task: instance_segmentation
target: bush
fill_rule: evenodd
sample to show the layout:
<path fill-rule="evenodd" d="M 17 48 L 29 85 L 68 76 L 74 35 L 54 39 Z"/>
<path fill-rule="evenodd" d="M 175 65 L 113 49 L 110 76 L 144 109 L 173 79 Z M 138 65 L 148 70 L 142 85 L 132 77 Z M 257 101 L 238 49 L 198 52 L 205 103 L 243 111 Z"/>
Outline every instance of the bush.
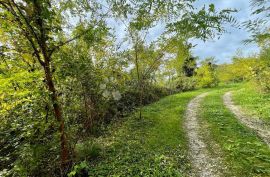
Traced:
<path fill-rule="evenodd" d="M 196 79 L 193 77 L 188 77 L 183 75 L 179 77 L 178 77 L 175 82 L 176 87 L 175 85 L 175 87 L 177 91 L 187 91 L 194 90 L 196 87 L 196 83 L 197 85 Z"/>
<path fill-rule="evenodd" d="M 94 159 L 100 156 L 102 151 L 102 147 L 98 144 L 94 142 L 92 141 L 94 140 L 87 140 L 83 142 L 81 142 L 76 144 L 75 149 L 75 155 L 76 161 L 80 161 Z"/>
<path fill-rule="evenodd" d="M 207 88 L 214 87 L 218 85 L 218 80 L 214 66 L 210 63 L 205 63 L 199 68 L 197 70 L 196 78 L 198 82 L 197 83 L 197 87 L 200 88 Z"/>
<path fill-rule="evenodd" d="M 115 100 L 110 100 L 110 103 L 107 110 L 106 111 L 104 119 L 106 123 L 109 123 L 112 119 L 117 117 L 118 118 L 125 115 L 134 109 L 139 106 L 140 102 L 139 103 L 140 97 L 140 92 L 136 89 L 131 89 L 121 94 L 121 99 L 117 101 Z M 163 87 L 160 87 L 149 85 L 145 86 L 144 86 L 142 102 L 143 106 L 154 102 L 159 100 L 161 98 L 170 94 L 170 90 Z"/>
<path fill-rule="evenodd" d="M 236 83 L 246 81 L 248 81 L 252 79 L 252 68 L 254 68 L 257 64 L 258 66 L 258 59 L 254 58 L 255 57 L 241 58 L 236 58 L 236 56 L 233 60 L 233 63 L 229 64 L 223 64 L 218 66 L 217 69 L 217 74 L 219 81 L 223 82 L 224 83 L 229 83 L 231 82 Z"/>
<path fill-rule="evenodd" d="M 257 65 L 253 66 L 252 75 L 255 81 L 260 89 L 265 92 L 270 92 L 270 46 L 265 46 L 262 51 L 259 57 L 259 61 Z"/>
<path fill-rule="evenodd" d="M 258 67 L 257 67 L 253 69 L 253 77 L 255 81 L 256 82 L 258 87 L 263 91 L 266 92 L 270 92 L 270 67 L 262 66 Z"/>
<path fill-rule="evenodd" d="M 68 173 L 68 177 L 88 177 L 89 175 L 89 173 L 90 167 L 89 167 L 87 162 L 86 161 L 82 161 L 84 162 L 81 162 L 73 167 L 71 172 Z"/>

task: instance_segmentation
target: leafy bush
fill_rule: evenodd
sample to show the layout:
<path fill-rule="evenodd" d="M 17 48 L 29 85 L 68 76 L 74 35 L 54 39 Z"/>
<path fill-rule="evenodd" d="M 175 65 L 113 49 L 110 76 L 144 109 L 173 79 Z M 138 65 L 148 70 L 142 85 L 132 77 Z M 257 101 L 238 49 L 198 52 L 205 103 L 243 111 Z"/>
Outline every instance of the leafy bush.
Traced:
<path fill-rule="evenodd" d="M 90 167 L 89 167 L 87 162 L 85 161 L 83 161 L 73 167 L 71 172 L 68 173 L 68 177 L 88 177 L 89 175 L 89 171 Z"/>
<path fill-rule="evenodd" d="M 253 67 L 252 74 L 255 81 L 261 90 L 266 92 L 270 92 L 270 46 L 265 46 L 262 50 L 260 56 L 259 55 L 259 60 L 258 64 Z"/>
<path fill-rule="evenodd" d="M 14 72 L 13 75 L 0 75 L 0 115 L 1 119 L 0 130 L 0 168 L 2 171 L 0 176 L 51 176 L 57 174 L 54 170 L 60 167 L 57 161 L 59 160 L 59 148 L 58 143 L 59 137 L 57 133 L 58 125 L 52 124 L 54 118 L 50 112 L 51 107 L 47 106 L 48 100 L 47 93 L 43 92 L 44 87 L 40 79 L 40 72 L 28 72 L 13 68 Z"/>
<path fill-rule="evenodd" d="M 261 90 L 266 92 L 270 92 L 270 67 L 260 66 L 253 69 L 253 75 L 254 79 L 257 84 L 257 85 Z"/>
<path fill-rule="evenodd" d="M 183 75 L 179 77 L 178 77 L 175 82 L 175 86 L 176 84 L 175 88 L 179 91 L 187 91 L 194 90 L 196 87 L 197 82 L 196 81 L 195 77 L 188 77 Z"/>
<path fill-rule="evenodd" d="M 234 83 L 246 81 L 248 81 L 252 79 L 252 69 L 257 65 L 258 65 L 259 60 L 254 57 L 243 58 L 243 57 L 237 58 L 239 57 L 235 57 L 233 60 L 233 63 L 229 64 L 223 64 L 218 66 L 217 69 L 217 76 L 220 82 L 227 83 L 233 82 Z"/>
<path fill-rule="evenodd" d="M 87 140 L 83 142 L 81 142 L 76 144 L 75 149 L 75 153 L 76 161 L 80 161 L 93 159 L 96 158 L 101 155 L 102 149 L 102 147 L 98 144 L 94 142 L 92 141 L 94 140 Z"/>
<path fill-rule="evenodd" d="M 110 103 L 107 110 L 106 111 L 105 118 L 106 122 L 108 122 L 117 116 L 122 116 L 139 106 L 140 94 L 140 92 L 136 89 L 130 89 L 121 94 L 121 99 L 116 101 L 117 100 L 110 100 Z M 161 98 L 170 94 L 170 90 L 163 87 L 161 87 L 150 85 L 146 85 L 148 86 L 144 86 L 144 88 L 142 96 L 142 104 L 145 105 L 149 104 L 158 100 Z"/>
<path fill-rule="evenodd" d="M 218 80 L 214 66 L 209 62 L 210 63 L 203 63 L 203 65 L 201 67 L 197 69 L 196 74 L 197 83 L 197 87 L 201 88 L 205 88 L 214 87 L 218 85 Z"/>

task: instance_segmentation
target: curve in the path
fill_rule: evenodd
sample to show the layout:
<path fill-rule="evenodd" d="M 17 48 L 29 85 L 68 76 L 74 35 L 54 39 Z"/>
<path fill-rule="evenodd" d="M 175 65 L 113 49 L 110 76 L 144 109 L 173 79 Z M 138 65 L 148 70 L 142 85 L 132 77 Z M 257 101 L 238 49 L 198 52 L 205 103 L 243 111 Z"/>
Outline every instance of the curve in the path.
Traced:
<path fill-rule="evenodd" d="M 221 164 L 220 160 L 210 155 L 206 145 L 201 136 L 200 131 L 200 126 L 198 122 L 198 116 L 200 105 L 200 103 L 207 94 L 208 93 L 204 93 L 191 100 L 187 107 L 185 124 L 185 128 L 189 142 L 189 153 L 194 170 L 194 174 L 192 174 L 193 176 L 208 177 L 213 177 L 220 176 L 219 172 L 221 168 L 220 169 Z"/>
<path fill-rule="evenodd" d="M 242 111 L 240 106 L 235 105 L 232 99 L 232 92 L 227 92 L 223 97 L 224 103 L 227 108 L 232 112 L 241 123 L 248 127 L 252 129 L 256 132 L 259 137 L 261 137 L 264 142 L 270 147 L 270 131 L 269 126 L 266 126 L 265 122 L 256 118 L 249 117 L 249 116 Z"/>

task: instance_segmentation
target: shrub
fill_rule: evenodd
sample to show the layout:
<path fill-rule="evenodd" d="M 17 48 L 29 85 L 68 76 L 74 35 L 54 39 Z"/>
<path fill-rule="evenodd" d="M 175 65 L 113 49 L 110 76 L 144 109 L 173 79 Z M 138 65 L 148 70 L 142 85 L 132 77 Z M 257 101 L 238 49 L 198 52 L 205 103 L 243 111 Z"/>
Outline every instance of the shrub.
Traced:
<path fill-rule="evenodd" d="M 262 66 L 262 65 L 253 69 L 253 77 L 255 81 L 256 82 L 258 87 L 263 91 L 266 92 L 270 92 L 270 67 Z"/>
<path fill-rule="evenodd" d="M 106 111 L 104 119 L 107 123 L 111 121 L 112 119 L 116 117 L 118 118 L 128 113 L 134 109 L 139 106 L 140 94 L 140 92 L 136 89 L 130 89 L 123 93 L 122 92 L 121 99 L 119 100 L 110 100 L 110 103 L 107 110 Z M 145 85 L 144 88 L 143 93 L 142 104 L 145 105 L 149 104 L 158 100 L 161 98 L 170 94 L 170 90 L 163 87 L 159 87 L 151 85 Z"/>
<path fill-rule="evenodd" d="M 89 167 L 87 162 L 85 161 L 83 161 L 78 164 L 74 166 L 73 167 L 71 171 L 71 172 L 68 173 L 68 177 L 85 177 L 83 176 L 88 177 L 89 175 L 89 171 L 90 167 Z"/>
<path fill-rule="evenodd" d="M 188 77 L 183 75 L 179 77 L 178 77 L 175 82 L 175 87 L 177 91 L 187 91 L 194 90 L 196 87 L 197 82 L 196 81 L 195 77 Z"/>
<path fill-rule="evenodd" d="M 94 159 L 100 156 L 102 151 L 102 147 L 98 144 L 94 142 L 92 141 L 94 140 L 87 140 L 83 142 L 81 142 L 76 144 L 75 149 L 75 155 L 76 161 L 80 161 Z"/>
<path fill-rule="evenodd" d="M 252 70 L 257 64 L 258 66 L 258 59 L 254 58 L 256 57 L 240 58 L 236 58 L 236 56 L 233 60 L 233 63 L 229 64 L 223 64 L 218 66 L 217 69 L 217 74 L 219 81 L 226 83 L 230 83 L 231 82 L 235 83 L 239 82 L 248 81 L 252 79 Z"/>
<path fill-rule="evenodd" d="M 269 46 L 265 46 L 261 52 L 260 57 L 259 55 L 259 60 L 258 64 L 253 67 L 253 70 L 252 74 L 255 81 L 261 90 L 266 92 L 270 92 L 270 48 Z"/>
<path fill-rule="evenodd" d="M 216 70 L 214 66 L 214 65 L 209 62 L 210 63 L 203 63 L 203 65 L 199 68 L 197 69 L 196 74 L 196 78 L 198 82 L 197 83 L 197 87 L 201 88 L 205 88 L 214 87 L 218 85 L 218 79 L 216 74 Z"/>

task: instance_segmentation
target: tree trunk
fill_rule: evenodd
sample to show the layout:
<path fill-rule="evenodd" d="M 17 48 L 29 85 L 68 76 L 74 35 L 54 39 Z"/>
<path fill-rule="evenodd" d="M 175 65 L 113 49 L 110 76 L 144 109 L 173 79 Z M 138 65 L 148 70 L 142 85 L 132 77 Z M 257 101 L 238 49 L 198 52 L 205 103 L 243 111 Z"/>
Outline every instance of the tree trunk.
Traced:
<path fill-rule="evenodd" d="M 135 62 L 137 77 L 138 82 L 139 96 L 139 117 L 141 120 L 142 116 L 142 81 L 140 75 L 139 63 L 138 58 L 138 45 L 136 40 L 135 49 Z"/>
<path fill-rule="evenodd" d="M 55 117 L 60 124 L 59 130 L 61 137 L 61 166 L 62 170 L 66 170 L 67 166 L 69 162 L 69 153 L 67 145 L 67 141 L 65 132 L 64 123 L 64 119 L 63 117 L 61 108 L 58 101 L 58 97 L 54 84 L 52 77 L 52 73 L 50 68 L 50 64 L 48 60 L 45 59 L 44 71 L 45 71 L 46 82 L 48 87 L 48 89 L 51 93 L 51 100 L 52 100 Z"/>

